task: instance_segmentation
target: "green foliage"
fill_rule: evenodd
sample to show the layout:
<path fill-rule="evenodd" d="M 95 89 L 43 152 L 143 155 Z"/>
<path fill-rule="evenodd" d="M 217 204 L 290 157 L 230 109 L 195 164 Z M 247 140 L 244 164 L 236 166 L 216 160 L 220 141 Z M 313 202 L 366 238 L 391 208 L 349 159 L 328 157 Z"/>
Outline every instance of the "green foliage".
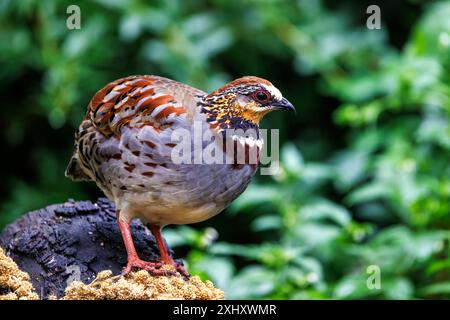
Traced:
<path fill-rule="evenodd" d="M 257 178 L 243 195 L 221 216 L 197 226 L 172 227 L 165 230 L 168 242 L 180 252 L 186 249 L 186 258 L 190 271 L 211 279 L 232 298 L 319 299 L 383 298 L 387 299 L 446 298 L 450 297 L 450 22 L 450 1 L 381 5 L 383 24 L 382 30 L 368 30 L 365 26 L 367 4 L 354 2 L 254 0 L 238 1 L 215 0 L 210 2 L 173 0 L 157 1 L 150 5 L 143 1 L 79 1 L 82 14 L 82 30 L 68 30 L 65 23 L 68 1 L 51 2 L 6 0 L 0 3 L 0 75 L 3 104 L 0 121 L 3 156 L 0 214 L 0 227 L 26 211 L 71 198 L 92 198 L 99 194 L 94 186 L 72 183 L 63 177 L 64 167 L 70 156 L 73 132 L 94 92 L 110 80 L 130 74 L 161 74 L 209 91 L 238 76 L 252 74 L 268 78 L 297 106 L 298 115 L 295 119 L 284 114 L 269 115 L 262 125 L 266 128 L 279 128 L 282 135 L 281 167 L 278 176 Z M 381 289 L 369 289 L 367 267 L 377 265 L 381 271 Z"/>

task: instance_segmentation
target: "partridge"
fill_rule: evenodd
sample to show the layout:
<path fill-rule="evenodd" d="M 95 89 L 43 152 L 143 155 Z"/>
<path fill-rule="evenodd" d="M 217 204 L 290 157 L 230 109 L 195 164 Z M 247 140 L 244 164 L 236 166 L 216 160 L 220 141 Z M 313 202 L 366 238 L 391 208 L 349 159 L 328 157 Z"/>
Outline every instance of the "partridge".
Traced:
<path fill-rule="evenodd" d="M 161 268 L 162 265 L 171 265 L 183 275 L 188 276 L 186 270 L 171 257 L 161 234 L 162 227 L 172 224 L 188 224 L 203 221 L 219 213 L 245 190 L 256 170 L 263 141 L 259 133 L 259 121 L 271 110 L 295 110 L 293 106 L 269 81 L 253 76 L 242 77 L 209 94 L 185 84 L 158 76 L 145 75 L 125 77 L 108 84 L 94 95 L 88 106 L 86 114 L 75 135 L 74 151 L 65 173 L 74 181 L 93 180 L 109 199 L 115 203 L 118 223 L 125 244 L 128 262 L 122 274 L 127 274 L 134 268 L 146 269 L 152 275 L 168 274 L 167 268 Z M 156 240 L 160 254 L 160 260 L 152 262 L 140 260 L 135 249 L 130 230 L 130 223 L 135 217 L 145 221 Z M 218 146 L 211 154 L 220 160 L 213 163 L 198 160 L 196 151 L 204 151 L 212 146 Z M 194 138 L 196 127 L 201 129 L 203 134 L 209 134 L 211 140 L 196 142 Z M 244 158 L 236 157 L 237 146 L 244 147 Z M 173 137 L 184 138 L 185 149 L 178 147 L 182 144 Z M 249 153 L 256 151 L 256 161 L 250 162 Z M 257 134 L 249 135 L 245 132 L 253 130 Z M 178 157 L 193 161 L 179 161 Z"/>

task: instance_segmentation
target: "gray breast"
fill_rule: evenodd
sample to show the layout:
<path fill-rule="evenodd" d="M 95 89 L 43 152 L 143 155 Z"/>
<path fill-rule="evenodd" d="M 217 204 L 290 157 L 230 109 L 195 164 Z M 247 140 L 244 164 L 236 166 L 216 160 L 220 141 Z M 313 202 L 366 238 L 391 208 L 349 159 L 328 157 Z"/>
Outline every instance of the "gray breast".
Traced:
<path fill-rule="evenodd" d="M 221 156 L 224 163 L 218 164 L 195 163 L 197 148 L 204 150 L 212 141 L 203 141 L 200 145 L 191 140 L 191 163 L 178 163 L 173 161 L 173 155 L 179 148 L 178 141 L 174 141 L 173 130 L 166 130 L 159 132 L 149 126 L 141 128 L 131 128 L 124 131 L 119 142 L 107 141 L 103 146 L 104 151 L 114 149 L 115 154 L 121 153 L 120 159 L 111 158 L 102 164 L 102 170 L 109 178 L 110 188 L 115 198 L 123 198 L 131 193 L 137 195 L 132 199 L 142 199 L 139 194 L 144 195 L 147 203 L 153 203 L 161 207 L 173 208 L 182 206 L 199 207 L 213 203 L 216 211 L 223 209 L 244 191 L 256 170 L 256 166 L 246 165 L 237 165 L 226 163 L 226 156 L 223 152 Z M 195 139 L 191 128 L 185 124 L 180 128 L 185 128 L 191 135 L 191 139 Z M 210 127 L 204 127 L 205 131 Z"/>

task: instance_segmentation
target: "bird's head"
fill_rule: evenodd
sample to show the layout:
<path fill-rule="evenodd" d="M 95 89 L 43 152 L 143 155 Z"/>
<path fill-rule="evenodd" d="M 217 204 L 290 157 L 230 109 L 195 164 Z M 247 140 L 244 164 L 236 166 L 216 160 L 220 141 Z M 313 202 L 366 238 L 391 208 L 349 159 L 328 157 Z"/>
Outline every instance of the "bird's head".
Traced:
<path fill-rule="evenodd" d="M 274 110 L 280 110 L 295 111 L 294 107 L 288 100 L 284 98 L 279 90 L 268 81 L 264 79 L 252 76 L 247 76 L 235 80 L 206 96 L 203 102 L 202 108 L 202 112 L 207 115 L 207 121 L 214 127 L 221 129 L 235 129 L 240 128 L 245 129 L 255 126 L 257 127 L 261 119 L 268 113 Z"/>

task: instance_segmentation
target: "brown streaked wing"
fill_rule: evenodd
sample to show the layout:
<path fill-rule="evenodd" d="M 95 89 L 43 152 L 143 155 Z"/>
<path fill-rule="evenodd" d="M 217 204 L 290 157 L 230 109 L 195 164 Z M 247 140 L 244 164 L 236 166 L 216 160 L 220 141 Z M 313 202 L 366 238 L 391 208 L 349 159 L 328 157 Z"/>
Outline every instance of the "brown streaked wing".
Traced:
<path fill-rule="evenodd" d="M 161 77 L 160 76 L 132 76 L 120 79 L 110 83 L 96 93 L 90 102 L 88 108 L 87 116 L 98 130 L 106 136 L 119 135 L 123 126 L 134 127 L 141 127 L 145 125 L 151 125 L 158 131 L 168 127 L 172 123 L 167 119 L 172 115 L 177 116 L 192 112 L 189 110 L 194 108 L 193 97 L 197 95 L 204 95 L 205 93 L 199 90 L 172 80 Z M 186 96 L 190 96 L 190 100 L 184 101 Z"/>

